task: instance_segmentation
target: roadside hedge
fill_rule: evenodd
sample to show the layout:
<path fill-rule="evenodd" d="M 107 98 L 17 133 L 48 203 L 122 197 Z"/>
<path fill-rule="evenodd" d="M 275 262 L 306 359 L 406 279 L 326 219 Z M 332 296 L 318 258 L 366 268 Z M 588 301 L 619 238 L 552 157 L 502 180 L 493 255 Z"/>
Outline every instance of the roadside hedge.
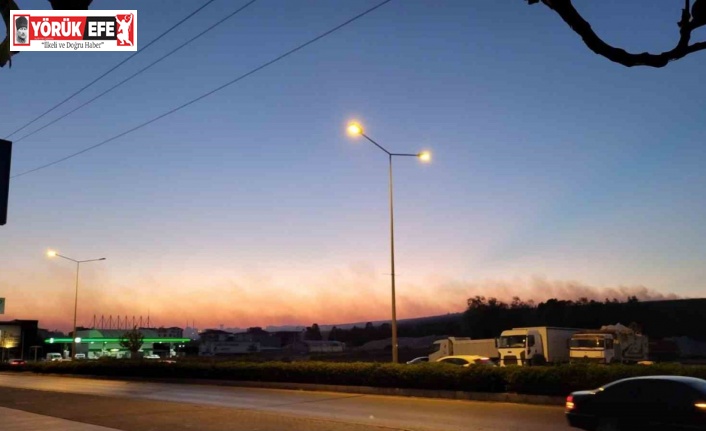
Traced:
<path fill-rule="evenodd" d="M 400 365 L 379 363 L 289 362 L 221 362 L 207 363 L 189 362 L 165 363 L 146 361 L 114 360 L 95 361 L 51 362 L 28 363 L 24 366 L 15 367 L 4 364 L 0 367 L 1 371 L 30 371 L 38 373 L 70 374 L 115 377 L 206 379 L 250 381 L 306 383 L 336 385 L 386 387 L 481 392 L 508 392 L 543 395 L 565 395 L 573 390 L 592 389 L 622 378 L 647 375 L 682 375 L 706 378 L 706 366 L 693 366 L 673 364 L 658 364 L 649 366 L 627 365 L 606 365 L 585 364 L 538 367 L 491 367 L 481 366 L 466 368 L 443 364 Z"/>

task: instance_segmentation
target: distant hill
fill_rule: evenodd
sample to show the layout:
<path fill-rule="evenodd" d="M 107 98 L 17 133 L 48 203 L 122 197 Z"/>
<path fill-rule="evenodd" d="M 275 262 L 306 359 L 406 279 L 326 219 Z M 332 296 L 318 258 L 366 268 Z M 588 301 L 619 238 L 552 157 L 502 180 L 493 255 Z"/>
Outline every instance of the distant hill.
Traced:
<path fill-rule="evenodd" d="M 473 323 L 464 320 L 464 312 L 404 319 L 398 319 L 399 336 L 423 336 L 433 334 L 444 334 L 482 338 L 498 336 L 501 330 L 517 326 L 561 326 L 595 328 L 608 324 L 621 323 L 627 325 L 634 321 L 641 326 L 644 332 L 653 338 L 684 336 L 706 340 L 706 332 L 703 328 L 703 320 L 706 315 L 706 297 L 705 298 L 684 299 L 613 303 L 608 304 L 597 302 L 583 305 L 572 301 L 548 301 L 532 308 L 515 310 L 502 310 L 487 328 L 488 334 L 471 334 L 468 325 Z M 370 322 L 377 327 L 391 322 L 387 319 L 333 324 L 318 324 L 323 334 L 335 327 L 342 330 L 349 330 L 354 327 L 363 328 Z M 266 331 L 303 331 L 306 325 L 267 326 Z M 540 309 L 547 312 L 536 313 Z"/>
<path fill-rule="evenodd" d="M 398 327 L 404 326 L 424 324 L 440 322 L 445 322 L 449 320 L 457 320 L 462 317 L 463 313 L 459 312 L 460 313 L 451 313 L 443 315 L 419 317 L 415 318 L 401 319 L 397 319 Z M 367 323 L 372 323 L 375 327 L 385 323 L 391 324 L 391 319 L 386 320 L 381 320 L 363 321 L 351 323 L 327 324 L 319 324 L 320 329 L 323 331 L 330 331 L 334 326 L 339 329 L 351 329 L 356 326 L 360 328 L 365 327 Z M 286 326 L 290 328 L 294 326 Z M 304 328 L 300 326 L 299 328 Z"/>

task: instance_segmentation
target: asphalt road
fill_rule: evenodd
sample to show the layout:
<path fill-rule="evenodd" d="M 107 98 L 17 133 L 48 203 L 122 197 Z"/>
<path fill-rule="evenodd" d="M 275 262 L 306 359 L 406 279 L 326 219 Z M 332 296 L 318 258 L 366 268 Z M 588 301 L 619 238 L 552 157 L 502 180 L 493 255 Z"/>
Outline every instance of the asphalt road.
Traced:
<path fill-rule="evenodd" d="M 506 431 L 547 431 L 572 430 L 566 425 L 562 407 L 366 395 L 246 388 L 183 384 L 124 381 L 11 373 L 0 375 L 0 407 L 16 409 L 129 431 L 167 429 L 171 431 L 190 430 L 331 430 L 370 431 L 374 430 L 461 431 L 501 430 Z"/>

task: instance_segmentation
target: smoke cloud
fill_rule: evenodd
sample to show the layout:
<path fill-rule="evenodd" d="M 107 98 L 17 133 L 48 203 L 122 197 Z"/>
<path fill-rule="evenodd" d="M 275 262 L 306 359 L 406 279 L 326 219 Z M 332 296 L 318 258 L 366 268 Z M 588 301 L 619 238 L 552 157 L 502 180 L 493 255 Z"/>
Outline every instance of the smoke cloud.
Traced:
<path fill-rule="evenodd" d="M 79 326 L 90 326 L 102 317 L 106 325 L 110 316 L 116 321 L 117 317 L 147 321 L 149 315 L 151 325 L 183 327 L 195 321 L 198 328 L 239 327 L 282 325 L 338 324 L 389 319 L 391 314 L 390 277 L 375 271 L 371 265 L 356 264 L 315 275 L 308 273 L 286 277 L 255 273 L 235 277 L 221 276 L 198 276 L 144 277 L 128 285 L 101 278 L 101 272 L 82 271 L 78 320 Z M 595 286 L 575 280 L 553 280 L 543 276 L 475 281 L 461 281 L 446 277 L 434 276 L 421 281 L 397 280 L 397 315 L 399 319 L 443 314 L 465 310 L 467 300 L 477 295 L 497 298 L 508 303 L 515 295 L 525 301 L 541 302 L 551 298 L 575 300 L 583 297 L 599 301 L 616 298 L 622 301 L 633 295 L 642 301 L 680 298 L 677 294 L 660 292 L 645 286 Z M 6 319 L 37 319 L 43 328 L 68 330 L 72 327 L 74 292 L 71 271 L 58 270 L 47 275 L 19 274 L 18 279 L 26 281 L 21 285 L 14 279 L 0 278 L 0 288 L 7 300 Z"/>

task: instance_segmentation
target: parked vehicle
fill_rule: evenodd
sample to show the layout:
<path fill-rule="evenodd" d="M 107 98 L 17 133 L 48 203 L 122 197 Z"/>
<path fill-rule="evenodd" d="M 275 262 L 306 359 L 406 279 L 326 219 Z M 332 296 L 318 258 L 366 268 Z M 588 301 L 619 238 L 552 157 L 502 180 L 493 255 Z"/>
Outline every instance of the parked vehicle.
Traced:
<path fill-rule="evenodd" d="M 618 380 L 595 390 L 574 392 L 566 398 L 565 414 L 570 426 L 586 430 L 605 431 L 646 430 L 706 430 L 706 380 L 696 378 L 679 376 L 648 376 Z"/>
<path fill-rule="evenodd" d="M 445 356 L 458 355 L 475 355 L 487 357 L 493 359 L 498 359 L 499 357 L 495 339 L 471 339 L 467 337 L 449 337 L 444 339 L 434 341 L 431 352 L 429 356 L 429 362 L 435 362 L 440 358 Z"/>
<path fill-rule="evenodd" d="M 77 360 L 85 360 L 86 358 L 86 354 L 82 353 L 77 353 L 74 358 Z"/>
<path fill-rule="evenodd" d="M 425 363 L 429 362 L 429 357 L 427 356 L 421 356 L 423 357 L 418 357 L 406 362 L 406 364 L 410 364 L 410 365 L 414 364 Z"/>
<path fill-rule="evenodd" d="M 514 328 L 502 332 L 498 342 L 498 348 L 501 366 L 514 365 L 543 365 L 547 363 L 560 363 L 569 362 L 569 340 L 574 333 L 581 331 L 581 329 L 552 327 L 530 327 L 526 328 Z"/>
<path fill-rule="evenodd" d="M 637 363 L 649 359 L 648 337 L 636 333 L 631 329 L 619 323 L 615 325 L 602 326 L 599 330 L 583 331 L 573 334 L 570 341 L 570 356 L 571 362 L 593 362 L 609 364 L 614 363 Z"/>
<path fill-rule="evenodd" d="M 443 357 L 434 362 L 443 363 L 460 366 L 467 367 L 476 365 L 480 365 L 495 366 L 494 362 L 490 358 L 477 355 L 456 355 L 450 356 Z"/>
<path fill-rule="evenodd" d="M 12 359 L 8 361 L 8 364 L 11 366 L 21 366 L 26 365 L 26 361 L 22 359 Z"/>
<path fill-rule="evenodd" d="M 62 355 L 59 353 L 47 353 L 46 358 L 47 361 L 62 361 Z"/>
<path fill-rule="evenodd" d="M 149 354 L 151 355 L 147 355 L 143 356 L 143 359 L 156 359 L 158 360 L 162 358 L 158 355 L 154 354 Z"/>

